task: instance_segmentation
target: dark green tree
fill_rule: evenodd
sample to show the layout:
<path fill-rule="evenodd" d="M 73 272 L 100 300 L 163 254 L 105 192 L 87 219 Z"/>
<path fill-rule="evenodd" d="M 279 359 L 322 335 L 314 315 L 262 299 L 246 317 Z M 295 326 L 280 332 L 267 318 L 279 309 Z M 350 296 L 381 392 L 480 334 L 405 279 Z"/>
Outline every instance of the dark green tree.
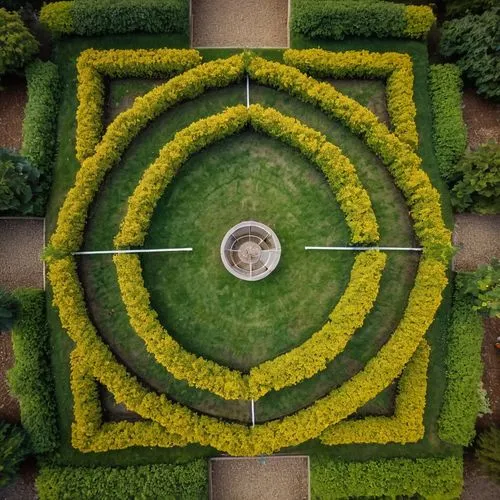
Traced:
<path fill-rule="evenodd" d="M 500 480 L 500 427 L 491 427 L 480 435 L 478 442 L 477 456 L 480 462 L 485 465 L 488 470 L 493 473 L 496 478 Z"/>
<path fill-rule="evenodd" d="M 23 215 L 41 215 L 42 208 L 41 206 L 42 200 L 37 195 L 42 191 L 39 182 L 40 172 L 30 164 L 28 160 L 17 154 L 6 149 L 0 148 L 0 211 L 11 212 L 17 213 Z"/>
<path fill-rule="evenodd" d="M 6 485 L 17 475 L 20 464 L 29 453 L 28 439 L 22 427 L 2 421 L 0 421 L 0 488 Z"/>
<path fill-rule="evenodd" d="M 19 302 L 9 293 L 1 289 L 0 290 L 0 332 L 2 332 L 10 330 L 15 322 L 19 314 L 20 308 Z"/>
<path fill-rule="evenodd" d="M 465 292 L 471 295 L 474 300 L 473 308 L 478 311 L 483 313 L 491 317 L 495 317 L 500 318 L 500 261 L 494 259 L 491 264 L 481 266 L 474 272 L 469 274 L 465 281 Z"/>

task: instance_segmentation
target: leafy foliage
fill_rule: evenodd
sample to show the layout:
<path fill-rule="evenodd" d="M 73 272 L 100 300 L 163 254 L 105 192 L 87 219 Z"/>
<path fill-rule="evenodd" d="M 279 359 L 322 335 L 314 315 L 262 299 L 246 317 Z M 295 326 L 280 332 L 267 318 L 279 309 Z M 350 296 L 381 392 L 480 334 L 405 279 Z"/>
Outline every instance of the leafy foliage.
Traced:
<path fill-rule="evenodd" d="M 473 309 L 484 313 L 492 317 L 500 318 L 500 261 L 495 259 L 489 264 L 481 266 L 474 272 L 469 274 L 465 280 L 465 292 L 469 294 L 473 297 Z"/>
<path fill-rule="evenodd" d="M 23 122 L 23 142 L 21 152 L 40 172 L 40 177 L 38 185 L 40 191 L 39 202 L 43 211 L 49 195 L 52 176 L 52 169 L 56 148 L 56 132 L 59 103 L 59 95 L 60 87 L 57 66 L 51 62 L 36 61 L 27 67 L 26 73 L 28 88 L 28 100 L 25 110 L 25 114 Z"/>
<path fill-rule="evenodd" d="M 465 446 L 469 445 L 475 435 L 475 424 L 478 413 L 483 406 L 481 395 L 478 389 L 482 377 L 483 365 L 481 358 L 481 350 L 484 333 L 481 319 L 473 310 L 473 303 L 466 291 L 465 285 L 467 278 L 463 275 L 458 275 L 456 279 L 456 287 L 454 295 L 452 313 L 447 333 L 448 349 L 446 360 L 446 374 L 447 384 L 439 420 L 439 437 L 448 442 Z"/>
<path fill-rule="evenodd" d="M 461 17 L 467 14 L 480 14 L 486 10 L 490 9 L 494 6 L 495 0 L 444 0 L 446 15 L 447 18 L 452 18 Z"/>
<path fill-rule="evenodd" d="M 401 458 L 376 460 L 363 462 L 343 462 L 324 457 L 311 457 L 311 499 L 317 500 L 343 498 L 374 497 L 413 497 L 417 495 L 425 498 L 454 499 L 460 496 L 463 483 L 463 464 L 461 458 L 455 457 L 418 459 L 414 460 Z"/>
<path fill-rule="evenodd" d="M 7 72 L 22 68 L 38 51 L 40 45 L 26 27 L 18 14 L 14 12 L 8 12 L 5 8 L 0 8 L 0 76 Z"/>
<path fill-rule="evenodd" d="M 500 144 L 491 141 L 466 154 L 456 167 L 454 176 L 452 178 L 453 186 L 451 192 L 453 205 L 460 211 L 470 210 L 485 214 L 491 214 L 500 213 Z"/>
<path fill-rule="evenodd" d="M 20 307 L 19 303 L 13 295 L 0 288 L 0 332 L 5 332 L 10 330 L 15 322 L 19 314 Z"/>
<path fill-rule="evenodd" d="M 71 2 L 57 2 L 43 7 L 40 16 L 41 23 L 56 35 L 73 33 L 87 36 L 126 33 L 139 31 L 153 33 L 187 33 L 189 25 L 189 3 L 185 0 L 76 0 Z"/>
<path fill-rule="evenodd" d="M 477 456 L 480 462 L 485 465 L 488 470 L 498 479 L 500 476 L 500 427 L 491 427 L 480 435 L 478 443 Z"/>
<path fill-rule="evenodd" d="M 20 318 L 12 332 L 13 347 L 15 358 L 15 365 L 8 373 L 8 379 L 10 387 L 20 403 L 22 425 L 28 434 L 33 452 L 38 454 L 53 451 L 58 443 L 54 389 L 54 383 L 50 368 L 50 351 L 49 334 L 45 314 L 45 295 L 44 290 L 26 289 L 17 291 L 15 295 L 21 306 L 21 313 Z"/>
<path fill-rule="evenodd" d="M 4 421 L 0 421 L 0 487 L 7 485 L 17 474 L 19 466 L 30 451 L 25 432 L 20 426 L 8 423 Z"/>
<path fill-rule="evenodd" d="M 29 163 L 28 160 L 17 154 L 6 149 L 0 148 L 0 211 L 25 215 L 43 215 L 43 201 L 40 196 L 41 190 L 39 183 L 40 174 L 38 170 Z"/>
<path fill-rule="evenodd" d="M 426 6 L 408 6 L 382 1 L 358 1 L 354 2 L 333 0 L 294 0 L 292 12 L 291 30 L 295 33 L 301 34 L 313 38 L 322 38 L 343 39 L 347 36 L 372 37 L 384 38 L 391 37 L 425 38 L 435 20 L 432 10 Z"/>
<path fill-rule="evenodd" d="M 498 27 L 500 23 L 500 8 L 496 8 L 479 15 L 469 14 L 462 18 L 443 23 L 442 37 L 440 44 L 440 51 L 443 56 L 457 58 L 457 64 L 462 70 L 465 76 L 473 82 L 479 94 L 492 99 L 500 100 L 500 60 Z"/>
<path fill-rule="evenodd" d="M 111 500 L 118 500 L 134 498 L 149 499 L 155 498 L 169 500 L 192 500 L 206 498 L 208 494 L 208 475 L 207 462 L 203 460 L 197 460 L 186 464 L 172 465 L 163 464 L 138 466 L 131 466 L 124 468 L 100 467 L 91 468 L 77 467 L 42 467 L 36 481 L 37 490 L 40 500 L 47 500 L 67 498 L 89 499 L 104 498 Z"/>
<path fill-rule="evenodd" d="M 457 66 L 449 64 L 431 65 L 429 75 L 429 86 L 432 103 L 433 119 L 433 137 L 436 156 L 440 173 L 443 178 L 449 180 L 454 176 L 457 162 L 463 157 L 467 144 L 467 133 L 462 111 L 462 88 L 461 71 Z"/>

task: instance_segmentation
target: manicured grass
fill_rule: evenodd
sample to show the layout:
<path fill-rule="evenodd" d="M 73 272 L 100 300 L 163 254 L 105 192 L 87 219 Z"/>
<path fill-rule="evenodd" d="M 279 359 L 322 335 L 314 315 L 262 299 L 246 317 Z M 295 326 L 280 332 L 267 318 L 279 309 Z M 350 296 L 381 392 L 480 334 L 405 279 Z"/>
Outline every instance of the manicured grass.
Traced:
<path fill-rule="evenodd" d="M 305 227 L 326 240 L 347 235 L 336 225 L 338 209 L 326 185 L 321 187 L 320 174 L 304 163 L 300 156 L 274 141 L 246 134 L 244 144 L 236 136 L 193 157 L 185 166 L 158 205 L 147 245 L 154 246 L 179 238 L 184 246 L 186 238 L 198 238 L 201 255 L 165 256 L 143 259 L 146 282 L 163 323 L 186 347 L 243 368 L 305 339 L 314 328 L 290 322 L 296 338 L 287 338 L 283 317 L 271 318 L 278 326 L 261 346 L 262 335 L 256 336 L 259 345 L 241 331 L 244 318 L 223 314 L 224 321 L 236 327 L 238 341 L 231 351 L 220 349 L 227 337 L 216 321 L 216 313 L 221 304 L 230 308 L 242 298 L 237 285 L 243 285 L 213 264 L 208 271 L 221 279 L 204 281 L 221 294 L 211 295 L 199 285 L 209 276 L 197 275 L 204 261 L 216 263 L 222 228 L 231 223 L 219 199 L 239 185 L 244 201 L 248 196 L 244 176 L 235 178 L 223 166 L 270 180 L 253 186 L 260 205 L 231 205 L 235 215 L 251 211 L 255 216 L 275 207 L 298 218 L 326 212 L 333 222 L 326 228 Z M 174 379 L 146 352 L 143 344 L 130 328 L 118 291 L 114 267 L 109 258 L 82 259 L 80 270 L 93 320 L 118 357 L 154 389 L 203 412 L 249 421 L 248 402 L 228 402 Z M 364 327 L 358 331 L 344 352 L 320 374 L 296 386 L 262 398 L 256 405 L 258 421 L 276 418 L 306 406 L 359 371 L 389 337 L 402 316 L 415 271 L 416 259 L 408 254 L 391 254 L 382 280 L 380 296 Z M 120 163 L 108 177 L 92 209 L 86 236 L 86 248 L 110 248 L 129 196 L 143 171 L 174 132 L 196 119 L 221 110 L 226 106 L 244 102 L 244 84 L 206 94 L 167 113 L 138 136 Z M 322 131 L 350 157 L 370 194 L 381 232 L 381 244 L 413 245 L 414 237 L 406 205 L 383 166 L 352 133 L 326 118 L 322 113 L 284 94 L 251 84 L 251 101 L 275 107 Z M 183 40 L 141 36 L 67 40 L 59 43 L 57 57 L 65 84 L 59 121 L 59 151 L 48 219 L 49 231 L 54 227 L 57 211 L 79 168 L 74 156 L 74 119 L 76 108 L 74 59 L 83 48 L 181 46 Z M 214 450 L 197 446 L 169 449 L 134 449 L 98 454 L 81 454 L 70 447 L 70 423 L 72 411 L 68 359 L 72 344 L 61 328 L 55 312 L 50 306 L 48 313 L 52 334 L 53 358 L 62 440 L 59 463 L 120 465 L 188 460 L 195 456 L 214 454 Z M 416 445 L 363 445 L 327 447 L 313 441 L 293 450 L 331 454 L 348 459 L 456 453 L 460 448 L 445 445 L 437 439 L 436 421 L 444 388 L 442 332 L 446 324 L 449 305 L 446 301 L 428 335 L 433 348 L 432 352 L 425 439 Z M 426 86 L 427 58 L 423 43 L 377 40 L 374 44 L 358 41 L 327 43 L 324 48 L 410 51 L 415 61 L 417 120 L 421 141 L 420 150 L 426 170 L 443 194 L 446 220 L 451 220 L 447 194 L 433 164 L 429 105 Z M 325 311 L 334 304 L 348 276 L 345 272 L 348 255 L 316 254 L 313 268 L 324 270 L 313 284 L 320 300 L 312 306 Z M 383 87 L 380 82 L 333 82 L 338 88 L 374 110 L 383 120 L 385 113 Z M 132 98 L 149 90 L 152 83 L 140 80 L 121 80 L 110 84 L 108 119 L 132 102 Z M 391 414 L 395 387 L 390 387 L 358 413 L 363 414 Z M 310 200 L 304 212 L 295 213 L 289 198 L 297 191 Z M 281 279 L 293 250 L 292 246 L 271 278 Z M 231 51 L 203 50 L 204 59 L 228 56 Z M 290 224 L 277 234 L 289 246 L 292 235 Z M 212 315 L 211 331 L 202 328 L 205 310 Z M 325 316 L 309 314 L 306 320 L 322 325 Z M 298 299 L 298 287 L 289 294 L 305 310 L 307 305 Z M 278 197 L 280 204 L 267 203 L 266 192 Z M 286 179 L 276 176 L 276 164 L 289 175 Z M 281 51 L 266 51 L 266 57 L 280 59 Z M 312 196 L 307 187 L 320 186 L 320 196 Z M 300 183 L 300 170 L 308 173 L 306 182 Z M 253 327 L 264 320 L 253 314 Z M 262 281 L 266 294 L 273 283 Z M 193 224 L 181 225 L 187 214 Z M 256 145 L 268 145 L 264 154 Z M 282 311 L 288 312 L 290 304 L 282 304 Z M 209 297 L 217 298 L 217 307 Z M 203 208 L 211 201 L 209 211 Z M 300 237 L 311 237 L 306 231 Z M 332 271 L 325 282 L 326 271 Z"/>

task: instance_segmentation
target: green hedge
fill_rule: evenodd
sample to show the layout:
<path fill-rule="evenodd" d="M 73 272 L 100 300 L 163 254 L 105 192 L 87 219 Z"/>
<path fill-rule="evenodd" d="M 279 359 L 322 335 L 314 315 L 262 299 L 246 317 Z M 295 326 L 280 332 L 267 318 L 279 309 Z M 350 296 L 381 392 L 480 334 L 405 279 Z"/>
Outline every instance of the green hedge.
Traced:
<path fill-rule="evenodd" d="M 25 114 L 23 122 L 23 141 L 21 153 L 40 171 L 41 199 L 41 206 L 45 207 L 49 194 L 52 176 L 53 162 L 56 150 L 56 133 L 60 86 L 57 66 L 51 62 L 34 61 L 26 70 L 28 93 L 28 100 L 25 110 Z"/>
<path fill-rule="evenodd" d="M 36 481 L 36 487 L 40 500 L 89 499 L 105 498 L 106 500 L 147 499 L 195 500 L 207 498 L 208 470 L 206 460 L 197 460 L 186 464 L 178 465 L 162 465 L 131 466 L 124 468 L 98 467 L 94 468 L 74 467 L 42 467 Z"/>
<path fill-rule="evenodd" d="M 54 391 L 54 383 L 50 367 L 50 355 L 49 334 L 45 314 L 45 292 L 37 289 L 22 289 L 15 292 L 15 296 L 21 304 L 21 316 L 12 331 L 12 337 L 15 360 L 15 364 L 8 374 L 8 379 L 10 386 L 20 403 L 22 425 L 28 433 L 33 451 L 38 454 L 53 451 L 58 443 L 58 434 L 56 420 L 56 411 Z"/>
<path fill-rule="evenodd" d="M 433 132 L 434 146 L 440 174 L 444 179 L 449 180 L 455 174 L 455 166 L 464 154 L 467 144 L 467 133 L 462 111 L 462 87 L 461 70 L 454 64 L 430 65 L 429 78 L 429 86 L 432 103 L 433 119 Z"/>
<path fill-rule="evenodd" d="M 355 497 L 389 497 L 394 498 L 401 495 L 412 497 L 418 495 L 425 498 L 454 499 L 459 497 L 462 489 L 463 481 L 462 477 L 463 469 L 462 459 L 457 457 L 417 459 L 385 459 L 362 462 L 343 462 L 324 457 L 316 458 L 311 456 L 311 499 L 316 500 Z"/>
<path fill-rule="evenodd" d="M 342 1 L 334 0 L 294 0 L 292 5 L 291 32 L 313 38 L 322 38 L 343 39 L 347 36 L 386 38 L 384 37 L 424 38 L 436 20 L 431 9 L 425 6 L 410 6 L 375 0 Z"/>
<path fill-rule="evenodd" d="M 473 309 L 473 299 L 464 293 L 462 276 L 458 275 L 456 281 L 456 288 L 453 303 L 452 313 L 447 335 L 448 351 L 446 361 L 446 370 L 447 386 L 444 396 L 443 405 L 439 419 L 439 437 L 447 442 L 467 446 L 475 436 L 475 422 L 481 406 L 481 400 L 479 389 L 483 368 L 481 357 L 481 349 L 484 332 L 481 318 Z"/>
<path fill-rule="evenodd" d="M 132 32 L 165 33 L 188 33 L 189 25 L 189 2 L 185 0 L 75 0 L 71 2 L 58 2 L 44 6 L 41 11 L 40 20 L 48 29 L 57 34 L 75 34 L 88 36 L 127 33 Z"/>

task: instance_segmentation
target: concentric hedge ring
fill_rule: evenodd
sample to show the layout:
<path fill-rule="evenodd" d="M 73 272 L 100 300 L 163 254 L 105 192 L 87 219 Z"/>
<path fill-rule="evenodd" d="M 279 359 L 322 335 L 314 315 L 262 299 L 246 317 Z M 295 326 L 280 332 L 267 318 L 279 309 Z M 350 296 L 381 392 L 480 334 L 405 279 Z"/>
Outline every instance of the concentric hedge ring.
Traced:
<path fill-rule="evenodd" d="M 373 252 L 357 256 L 347 289 L 330 315 L 327 323 L 299 347 L 251 369 L 247 375 L 185 351 L 163 328 L 151 306 L 149 295 L 144 285 L 140 260 L 137 255 L 119 254 L 114 256 L 121 293 L 133 328 L 157 361 L 178 379 L 186 380 L 190 385 L 210 391 L 226 399 L 258 399 L 271 390 L 278 390 L 295 384 L 318 373 L 343 350 L 354 332 L 361 327 L 377 296 L 381 274 L 385 264 L 385 254 Z M 214 142 L 241 130 L 244 125 L 251 125 L 255 130 L 278 138 L 300 151 L 322 169 L 348 221 L 352 234 L 365 241 L 378 238 L 377 225 L 368 195 L 362 186 L 350 161 L 322 135 L 299 122 L 274 110 L 252 105 L 248 110 L 243 106 L 232 107 L 219 114 L 198 121 L 177 133 L 174 139 L 161 150 L 158 158 L 145 172 L 129 201 L 128 210 L 115 241 L 122 246 L 142 244 L 155 206 L 169 182 L 189 155 Z"/>
<path fill-rule="evenodd" d="M 60 212 L 57 229 L 51 240 L 54 255 L 49 261 L 49 274 L 63 327 L 86 356 L 80 363 L 85 363 L 88 372 L 111 391 L 118 402 L 147 419 L 151 419 L 185 442 L 198 442 L 232 454 L 251 455 L 273 452 L 283 447 L 295 445 L 318 436 L 326 428 L 347 417 L 389 385 L 400 373 L 413 354 L 432 321 L 441 301 L 441 293 L 446 285 L 446 259 L 449 254 L 450 238 L 441 217 L 438 192 L 430 185 L 428 177 L 419 167 L 420 159 L 368 111 L 327 84 L 322 84 L 292 68 L 255 57 L 249 62 L 249 74 L 261 83 L 272 85 L 318 106 L 331 116 L 341 119 L 355 133 L 361 136 L 386 164 L 410 205 L 416 231 L 425 249 L 403 319 L 390 339 L 360 372 L 343 385 L 309 407 L 279 421 L 266 422 L 251 429 L 243 425 L 222 422 L 215 418 L 202 416 L 146 389 L 118 363 L 89 320 L 81 287 L 78 281 L 75 260 L 66 254 L 77 249 L 81 242 L 88 207 L 105 173 L 117 160 L 135 134 L 151 119 L 179 100 L 199 95 L 208 86 L 227 85 L 243 74 L 243 61 L 240 55 L 226 60 L 202 65 L 150 92 L 115 120 L 96 149 L 96 153 L 85 161 Z M 130 446 L 125 435 L 122 447 Z"/>

